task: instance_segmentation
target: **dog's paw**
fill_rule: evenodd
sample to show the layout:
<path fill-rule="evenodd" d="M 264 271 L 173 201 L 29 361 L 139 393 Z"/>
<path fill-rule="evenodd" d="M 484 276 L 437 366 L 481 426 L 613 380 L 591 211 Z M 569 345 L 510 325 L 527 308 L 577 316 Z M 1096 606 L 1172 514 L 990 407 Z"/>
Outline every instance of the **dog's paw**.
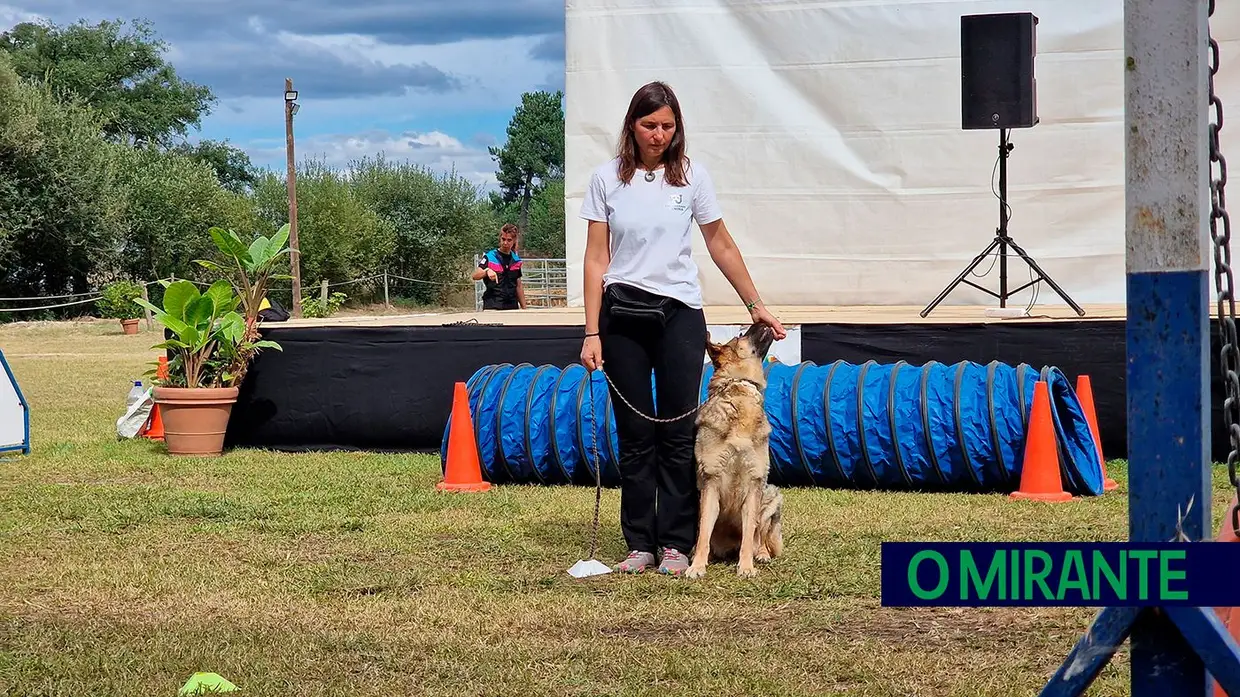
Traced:
<path fill-rule="evenodd" d="M 684 573 L 685 578 L 694 579 L 703 578 L 706 573 L 706 568 L 703 566 L 689 566 Z"/>
<path fill-rule="evenodd" d="M 759 563 L 769 563 L 772 558 L 768 552 L 764 551 L 759 551 L 755 556 L 755 561 Z"/>
<path fill-rule="evenodd" d="M 738 566 L 737 575 L 742 578 L 755 578 L 758 574 L 758 570 L 752 566 Z"/>

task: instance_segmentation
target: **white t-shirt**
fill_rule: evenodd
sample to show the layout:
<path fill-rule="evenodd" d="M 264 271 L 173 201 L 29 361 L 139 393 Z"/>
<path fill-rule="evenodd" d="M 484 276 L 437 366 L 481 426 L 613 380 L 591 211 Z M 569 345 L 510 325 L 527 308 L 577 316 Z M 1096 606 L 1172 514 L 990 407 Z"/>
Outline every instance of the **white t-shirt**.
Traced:
<path fill-rule="evenodd" d="M 604 287 L 616 282 L 626 283 L 656 294 L 674 298 L 693 308 L 701 308 L 703 304 L 696 263 L 692 260 L 692 222 L 702 225 L 721 219 L 722 215 L 709 174 L 703 166 L 695 163 L 686 167 L 687 186 L 675 187 L 665 183 L 662 169 L 658 170 L 654 182 L 646 182 L 644 170 L 637 170 L 627 186 L 618 179 L 619 158 L 615 158 L 595 169 L 586 188 L 580 218 L 608 223 L 610 235 L 610 264 L 603 277 Z"/>

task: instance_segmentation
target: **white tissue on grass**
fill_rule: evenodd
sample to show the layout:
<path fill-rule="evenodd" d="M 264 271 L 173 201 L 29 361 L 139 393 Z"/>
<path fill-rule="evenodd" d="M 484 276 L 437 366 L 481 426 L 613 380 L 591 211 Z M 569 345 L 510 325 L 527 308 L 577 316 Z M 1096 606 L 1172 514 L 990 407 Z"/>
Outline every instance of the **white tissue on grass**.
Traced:
<path fill-rule="evenodd" d="M 601 562 L 593 560 L 580 560 L 569 569 L 568 573 L 576 578 L 581 578 L 606 574 L 611 573 L 611 568 Z"/>

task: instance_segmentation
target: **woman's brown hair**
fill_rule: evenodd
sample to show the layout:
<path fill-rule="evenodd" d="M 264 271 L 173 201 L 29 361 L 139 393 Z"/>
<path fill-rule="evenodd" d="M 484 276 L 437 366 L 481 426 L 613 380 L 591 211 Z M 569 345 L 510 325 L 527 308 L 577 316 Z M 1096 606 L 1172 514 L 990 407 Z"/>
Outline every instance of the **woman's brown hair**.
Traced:
<path fill-rule="evenodd" d="M 631 100 L 620 135 L 618 147 L 619 168 L 618 175 L 621 182 L 628 185 L 640 161 L 640 153 L 633 131 L 636 122 L 665 106 L 672 111 L 675 121 L 675 129 L 672 140 L 664 150 L 662 161 L 665 181 L 672 186 L 684 186 L 687 182 L 685 173 L 686 155 L 686 141 L 681 110 L 677 97 L 668 85 L 660 81 L 653 81 L 636 90 Z"/>

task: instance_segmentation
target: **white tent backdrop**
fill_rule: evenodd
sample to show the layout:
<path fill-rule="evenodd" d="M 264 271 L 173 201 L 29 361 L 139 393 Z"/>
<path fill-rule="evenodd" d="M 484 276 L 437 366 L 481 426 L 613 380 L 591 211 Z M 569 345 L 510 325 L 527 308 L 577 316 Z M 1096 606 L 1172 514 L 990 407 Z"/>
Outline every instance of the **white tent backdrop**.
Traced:
<path fill-rule="evenodd" d="M 993 239 L 998 222 L 997 175 L 998 131 L 961 129 L 960 15 L 1028 10 L 1039 17 L 1036 64 L 1039 125 L 1010 131 L 1014 148 L 1008 163 L 1010 234 L 1077 303 L 1121 303 L 1125 300 L 1123 0 L 785 0 L 567 0 L 566 199 L 569 303 L 579 306 L 586 223 L 577 217 L 590 170 L 613 156 L 622 119 L 633 91 L 649 80 L 666 80 L 681 98 L 690 156 L 710 168 L 729 226 L 768 305 L 926 305 Z M 1240 11 L 1233 2 L 1219 2 L 1211 29 L 1221 44 L 1222 65 L 1216 88 L 1224 101 L 1224 153 L 1240 163 Z M 736 295 L 708 256 L 699 233 L 695 249 L 707 304 L 736 304 Z M 943 304 L 996 305 L 995 299 L 961 284 Z M 998 292 L 998 264 L 985 260 L 972 281 Z M 1009 257 L 1009 289 L 1026 284 L 1032 274 L 1021 260 Z M 1044 282 L 1037 287 L 1037 305 L 1063 304 Z M 1031 288 L 1009 301 L 1015 306 L 1029 304 Z"/>

